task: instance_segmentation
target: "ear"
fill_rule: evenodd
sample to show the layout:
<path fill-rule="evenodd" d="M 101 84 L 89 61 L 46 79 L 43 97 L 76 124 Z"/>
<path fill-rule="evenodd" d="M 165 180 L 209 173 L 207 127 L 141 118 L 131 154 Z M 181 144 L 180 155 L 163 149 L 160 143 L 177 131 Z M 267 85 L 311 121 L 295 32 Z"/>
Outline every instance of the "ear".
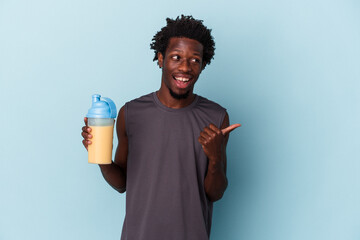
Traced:
<path fill-rule="evenodd" d="M 159 51 L 157 54 L 158 60 L 158 64 L 161 69 L 163 66 L 163 59 L 164 61 L 163 56 Z"/>

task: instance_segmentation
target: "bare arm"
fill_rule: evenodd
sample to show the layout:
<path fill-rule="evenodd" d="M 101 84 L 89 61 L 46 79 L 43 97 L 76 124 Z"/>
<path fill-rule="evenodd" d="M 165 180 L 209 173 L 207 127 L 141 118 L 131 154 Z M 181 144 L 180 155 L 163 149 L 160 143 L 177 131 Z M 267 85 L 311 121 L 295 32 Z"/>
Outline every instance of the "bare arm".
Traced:
<path fill-rule="evenodd" d="M 99 165 L 103 176 L 108 183 L 116 190 L 121 193 L 125 192 L 126 188 L 126 170 L 128 150 L 128 139 L 126 134 L 125 125 L 125 121 L 124 106 L 120 110 L 116 124 L 116 131 L 118 139 L 118 145 L 115 153 L 115 157 L 114 161 L 109 165 Z"/>
<path fill-rule="evenodd" d="M 229 126 L 229 117 L 227 113 L 219 130 L 215 125 L 211 124 L 202 131 L 198 140 L 201 144 L 206 155 L 209 161 L 207 174 L 205 178 L 205 191 L 210 201 L 214 202 L 221 199 L 228 185 L 228 181 L 226 175 L 226 147 L 228 140 L 229 136 L 229 132 L 240 126 L 240 124 L 236 124 Z"/>
<path fill-rule="evenodd" d="M 118 139 L 118 145 L 116 150 L 114 162 L 108 165 L 99 165 L 101 171 L 104 178 L 113 188 L 121 193 L 125 192 L 126 188 L 126 171 L 128 148 L 128 139 L 126 134 L 125 125 L 125 120 L 124 107 L 122 107 L 119 113 L 116 124 L 116 131 Z M 83 143 L 86 149 L 91 142 L 91 131 L 87 125 L 87 120 L 85 117 L 85 122 L 86 126 L 83 129 L 82 135 L 84 138 Z"/>

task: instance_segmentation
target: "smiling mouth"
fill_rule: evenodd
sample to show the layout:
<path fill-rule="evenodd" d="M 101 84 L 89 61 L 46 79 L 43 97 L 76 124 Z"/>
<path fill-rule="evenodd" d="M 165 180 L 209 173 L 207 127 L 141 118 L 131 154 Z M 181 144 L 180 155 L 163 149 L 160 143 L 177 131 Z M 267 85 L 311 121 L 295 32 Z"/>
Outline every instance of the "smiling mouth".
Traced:
<path fill-rule="evenodd" d="M 194 79 L 192 79 L 194 78 L 190 75 L 173 74 L 172 76 L 175 82 L 176 87 L 179 89 L 187 89 L 192 83 Z"/>
<path fill-rule="evenodd" d="M 190 80 L 190 78 L 182 77 L 176 77 L 174 76 L 173 78 L 178 81 L 185 82 L 189 82 Z"/>

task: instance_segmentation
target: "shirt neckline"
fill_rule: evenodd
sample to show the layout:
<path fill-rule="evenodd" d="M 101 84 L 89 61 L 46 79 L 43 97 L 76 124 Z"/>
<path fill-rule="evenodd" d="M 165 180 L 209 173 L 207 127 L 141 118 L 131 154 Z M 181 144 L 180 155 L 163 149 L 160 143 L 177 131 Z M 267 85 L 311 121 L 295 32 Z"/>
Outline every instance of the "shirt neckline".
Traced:
<path fill-rule="evenodd" d="M 152 94 L 155 104 L 162 109 L 169 112 L 183 112 L 188 111 L 194 107 L 197 103 L 199 99 L 199 96 L 195 94 L 194 93 L 195 97 L 192 103 L 185 107 L 176 109 L 175 108 L 171 108 L 166 106 L 162 103 L 161 102 L 158 97 L 156 93 L 157 92 L 153 92 Z"/>

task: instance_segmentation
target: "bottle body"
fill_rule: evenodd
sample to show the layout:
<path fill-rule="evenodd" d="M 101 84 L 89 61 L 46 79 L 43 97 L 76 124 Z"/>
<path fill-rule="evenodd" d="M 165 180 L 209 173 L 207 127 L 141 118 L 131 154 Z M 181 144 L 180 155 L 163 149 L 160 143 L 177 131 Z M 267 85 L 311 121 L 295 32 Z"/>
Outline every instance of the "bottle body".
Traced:
<path fill-rule="evenodd" d="M 88 125 L 91 129 L 92 140 L 91 138 L 92 143 L 88 147 L 88 162 L 96 164 L 111 164 L 112 160 L 113 138 L 114 124 L 115 120 L 112 118 L 88 118 Z"/>

